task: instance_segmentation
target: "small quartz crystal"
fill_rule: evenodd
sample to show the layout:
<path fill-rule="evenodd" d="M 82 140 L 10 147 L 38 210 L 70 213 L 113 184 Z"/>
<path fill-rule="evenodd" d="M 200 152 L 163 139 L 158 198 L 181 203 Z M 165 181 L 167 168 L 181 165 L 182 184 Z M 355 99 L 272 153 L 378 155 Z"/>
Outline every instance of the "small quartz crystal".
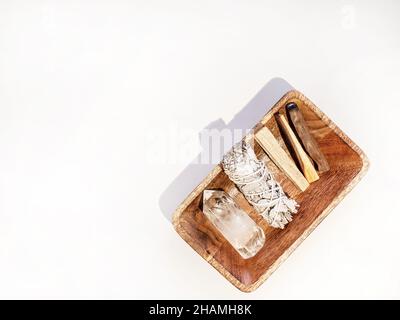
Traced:
<path fill-rule="evenodd" d="M 205 190 L 203 193 L 203 212 L 213 224 L 244 259 L 250 258 L 257 254 L 264 244 L 265 240 L 265 236 L 263 231 L 234 201 L 228 194 L 223 191 L 215 190 Z"/>

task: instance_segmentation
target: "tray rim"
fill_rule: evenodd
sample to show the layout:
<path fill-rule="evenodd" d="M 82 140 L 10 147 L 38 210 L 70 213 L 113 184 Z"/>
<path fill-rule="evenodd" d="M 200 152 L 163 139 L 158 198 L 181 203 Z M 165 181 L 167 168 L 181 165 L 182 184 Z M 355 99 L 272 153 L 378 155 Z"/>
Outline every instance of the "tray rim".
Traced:
<path fill-rule="evenodd" d="M 196 249 L 196 245 L 192 238 L 180 224 L 180 217 L 188 206 L 209 183 L 223 170 L 219 163 L 214 167 L 207 176 L 185 199 L 177 208 L 173 214 L 172 221 L 174 227 L 177 233 L 204 259 L 209 263 L 229 281 L 240 290 L 244 292 L 251 292 L 255 290 L 271 276 L 272 274 L 329 214 L 358 183 L 367 172 L 370 165 L 370 161 L 364 152 L 329 118 L 311 101 L 307 97 L 297 90 L 290 90 L 280 98 L 278 102 L 262 117 L 259 123 L 264 124 L 281 108 L 286 100 L 296 98 L 301 100 L 333 131 L 352 149 L 358 154 L 362 162 L 362 166 L 359 172 L 351 181 L 335 198 L 322 212 L 304 232 L 293 243 L 254 283 L 246 285 L 241 282 L 230 273 L 224 266 L 214 259 L 212 255 L 200 252 Z M 252 132 L 243 138 L 247 139 L 252 137 Z"/>

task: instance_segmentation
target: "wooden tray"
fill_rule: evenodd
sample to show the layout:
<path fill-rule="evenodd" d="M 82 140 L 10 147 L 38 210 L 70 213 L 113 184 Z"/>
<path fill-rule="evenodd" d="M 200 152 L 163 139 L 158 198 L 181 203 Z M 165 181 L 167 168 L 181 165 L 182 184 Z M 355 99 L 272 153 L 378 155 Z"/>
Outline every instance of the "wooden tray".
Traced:
<path fill-rule="evenodd" d="M 320 175 L 320 179 L 312 184 L 305 192 L 301 192 L 292 183 L 269 159 L 259 145 L 255 141 L 255 150 L 258 158 L 264 160 L 276 179 L 282 186 L 285 192 L 299 203 L 299 212 L 284 230 L 271 228 L 255 211 L 223 171 L 221 166 L 217 165 L 176 210 L 173 217 L 173 225 L 180 236 L 207 261 L 234 285 L 242 291 L 249 292 L 259 287 L 272 273 L 316 227 L 357 183 L 367 171 L 369 164 L 368 159 L 358 146 L 353 143 L 341 130 L 308 99 L 297 91 L 290 91 L 269 111 L 254 129 L 264 125 L 268 127 L 284 148 L 288 152 L 287 148 L 283 142 L 273 115 L 290 101 L 296 100 L 311 131 L 330 165 L 330 170 Z M 204 189 L 221 189 L 230 194 L 241 207 L 263 228 L 266 238 L 264 247 L 253 257 L 247 260 L 243 259 L 205 217 L 200 208 L 202 201 L 202 193 Z"/>

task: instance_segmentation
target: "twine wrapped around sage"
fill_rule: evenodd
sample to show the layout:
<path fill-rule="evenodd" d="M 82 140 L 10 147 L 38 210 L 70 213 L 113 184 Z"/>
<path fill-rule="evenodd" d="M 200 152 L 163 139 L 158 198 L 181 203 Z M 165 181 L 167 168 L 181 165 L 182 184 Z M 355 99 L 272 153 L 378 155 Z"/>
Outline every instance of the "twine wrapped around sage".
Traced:
<path fill-rule="evenodd" d="M 263 161 L 258 160 L 253 149 L 247 141 L 243 140 L 234 146 L 232 150 L 225 155 L 222 161 L 223 168 L 228 177 L 235 183 L 248 201 L 266 220 L 269 225 L 275 228 L 279 228 L 283 229 L 286 224 L 292 220 L 292 214 L 296 214 L 298 205 L 296 201 L 287 197 L 279 184 L 274 178 L 271 173 L 266 167 Z"/>

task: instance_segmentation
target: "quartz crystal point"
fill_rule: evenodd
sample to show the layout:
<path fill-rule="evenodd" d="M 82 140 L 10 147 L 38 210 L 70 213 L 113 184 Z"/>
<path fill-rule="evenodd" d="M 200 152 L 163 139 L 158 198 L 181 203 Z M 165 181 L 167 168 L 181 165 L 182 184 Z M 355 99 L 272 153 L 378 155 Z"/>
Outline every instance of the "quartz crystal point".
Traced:
<path fill-rule="evenodd" d="M 243 140 L 239 143 L 235 145 L 233 149 L 225 155 L 222 162 L 224 170 L 230 179 L 235 183 L 246 198 L 265 219 L 270 226 L 283 229 L 286 224 L 292 220 L 292 214 L 296 214 L 298 205 L 295 200 L 287 198 L 281 187 L 266 167 L 263 161 L 258 160 L 253 149 L 250 144 Z"/>
<path fill-rule="evenodd" d="M 226 239 L 243 258 L 246 259 L 253 257 L 263 247 L 265 240 L 265 236 L 263 231 L 234 201 L 228 194 L 223 191 L 215 190 L 205 190 L 203 193 L 203 212 L 217 229 L 219 230 Z"/>

